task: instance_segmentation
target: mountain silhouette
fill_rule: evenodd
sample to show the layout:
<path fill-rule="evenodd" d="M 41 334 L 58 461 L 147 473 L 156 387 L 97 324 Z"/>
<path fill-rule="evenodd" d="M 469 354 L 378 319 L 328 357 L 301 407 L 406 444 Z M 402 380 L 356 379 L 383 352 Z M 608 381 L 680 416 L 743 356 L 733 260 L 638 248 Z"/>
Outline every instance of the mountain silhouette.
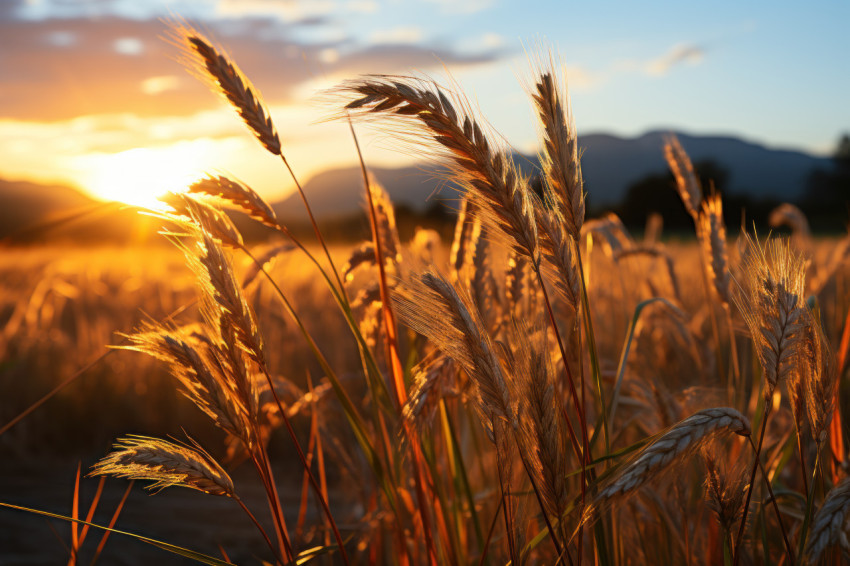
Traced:
<path fill-rule="evenodd" d="M 747 195 L 756 199 L 769 197 L 774 199 L 792 201 L 800 198 L 807 177 L 813 168 L 826 165 L 828 159 L 797 151 L 771 148 L 731 136 L 699 136 L 675 133 L 694 163 L 711 160 L 729 172 L 727 183 L 729 194 Z M 622 200 L 629 186 L 647 175 L 667 172 L 667 167 L 663 155 L 664 138 L 670 131 L 652 131 L 635 138 L 627 138 L 605 134 L 591 134 L 579 137 L 579 145 L 583 150 L 582 167 L 586 190 L 594 207 L 611 206 Z M 419 166 L 396 168 L 371 168 L 371 172 L 385 188 L 396 205 L 405 205 L 420 211 L 428 208 L 437 202 L 445 202 L 453 208 L 457 190 L 434 165 L 424 164 Z M 362 209 L 363 195 L 361 173 L 357 166 L 324 171 L 311 178 L 303 187 L 316 215 L 329 218 L 347 215 Z M 299 196 L 295 193 L 273 205 L 277 214 L 283 219 L 302 219 L 304 212 Z M 539 168 L 538 156 L 515 154 L 515 160 L 525 174 L 534 175 Z"/>
<path fill-rule="evenodd" d="M 156 232 L 151 219 L 142 217 L 123 205 L 102 203 L 69 186 L 0 179 L 0 238 L 25 241 L 61 238 L 94 241 L 138 239 L 143 234 Z M 768 198 L 780 201 L 801 201 L 807 176 L 816 168 L 828 168 L 830 160 L 800 151 L 776 149 L 730 136 L 698 136 L 676 133 L 693 162 L 713 161 L 728 173 L 726 194 L 748 196 L 755 200 Z M 652 131 L 633 139 L 604 134 L 592 134 L 578 137 L 583 152 L 582 167 L 589 203 L 597 210 L 620 203 L 630 186 L 648 175 L 666 173 L 667 169 L 663 156 L 664 131 Z M 440 204 L 455 209 L 458 189 L 438 167 L 424 163 L 416 166 L 393 168 L 372 168 L 371 172 L 385 188 L 396 205 L 421 212 Z M 350 216 L 363 210 L 363 189 L 359 166 L 326 170 L 312 177 L 303 187 L 314 213 L 325 220 Z M 294 194 L 272 205 L 284 223 L 302 223 L 307 220 L 299 196 Z M 524 174 L 531 176 L 539 174 L 538 156 L 515 154 L 515 160 Z M 239 221 L 248 229 L 252 223 Z"/>

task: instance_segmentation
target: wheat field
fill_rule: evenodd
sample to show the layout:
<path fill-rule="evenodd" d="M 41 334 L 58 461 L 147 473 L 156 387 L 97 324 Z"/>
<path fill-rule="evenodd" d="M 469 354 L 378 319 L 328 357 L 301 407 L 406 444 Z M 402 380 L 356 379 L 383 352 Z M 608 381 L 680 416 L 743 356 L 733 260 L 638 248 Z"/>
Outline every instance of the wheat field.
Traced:
<path fill-rule="evenodd" d="M 211 176 L 166 199 L 172 210 L 158 215 L 171 246 L 147 248 L 2 250 L 0 447 L 12 462 L 46 466 L 61 455 L 84 461 L 63 501 L 48 501 L 6 488 L 0 516 L 50 517 L 69 563 L 130 563 L 142 544 L 151 560 L 216 564 L 837 564 L 849 558 L 845 380 L 850 342 L 849 239 L 814 239 L 800 211 L 786 204 L 772 218 L 790 237 L 744 231 L 728 239 L 721 195 L 701 186 L 686 153 L 672 136 L 663 149 L 684 207 L 694 220 L 694 241 L 664 241 L 655 229 L 635 239 L 614 214 L 588 219 L 577 138 L 563 74 L 545 53 L 529 72 L 529 101 L 539 119 L 543 189 L 538 195 L 513 161 L 512 152 L 459 92 L 422 77 L 369 76 L 345 82 L 328 95 L 335 119 L 381 129 L 416 154 L 443 165 L 447 178 L 464 188 L 453 235 L 420 229 L 407 243 L 399 237 L 391 200 L 363 166 L 363 187 L 372 239 L 348 246 L 328 245 L 304 197 L 313 233 L 302 239 L 278 221 L 271 207 L 250 187 L 223 176 Z M 176 26 L 174 40 L 199 74 L 232 105 L 263 148 L 281 160 L 281 171 L 299 186 L 260 94 L 224 52 L 192 28 Z M 274 242 L 246 245 L 226 211 L 236 208 L 277 233 Z M 146 501 L 144 533 L 121 527 L 135 503 L 126 484 L 159 493 Z M 177 515 L 162 501 L 177 493 L 198 512 Z M 41 536 L 52 537 L 42 520 L 26 523 Z"/>

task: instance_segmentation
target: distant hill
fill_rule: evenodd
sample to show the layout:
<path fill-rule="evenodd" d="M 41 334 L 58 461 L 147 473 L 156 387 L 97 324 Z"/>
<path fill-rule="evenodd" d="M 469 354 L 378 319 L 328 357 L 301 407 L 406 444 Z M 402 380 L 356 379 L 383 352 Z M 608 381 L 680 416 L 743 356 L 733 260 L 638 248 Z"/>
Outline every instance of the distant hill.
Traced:
<path fill-rule="evenodd" d="M 75 189 L 61 185 L 51 185 L 22 181 L 0 180 L 0 230 L 4 236 L 14 233 L 72 210 L 77 209 L 90 205 L 93 201 Z"/>
<path fill-rule="evenodd" d="M 65 240 L 75 242 L 104 243 L 148 240 L 156 237 L 157 221 L 142 216 L 118 203 L 106 203 L 90 198 L 71 186 L 56 184 L 42 184 L 25 181 L 15 181 L 0 179 L 0 241 L 25 242 Z"/>
<path fill-rule="evenodd" d="M 98 202 L 71 187 L 0 179 L 0 240 L 27 241 L 65 239 L 80 241 L 158 240 L 155 234 L 161 222 L 143 217 L 119 204 Z M 807 177 L 815 167 L 829 168 L 829 160 L 797 151 L 773 149 L 734 137 L 678 135 L 680 141 L 694 162 L 712 160 L 728 172 L 727 187 L 728 194 L 746 195 L 754 199 L 799 200 Z M 621 201 L 629 186 L 647 175 L 666 172 L 662 149 L 665 132 L 654 131 L 635 138 L 626 138 L 603 134 L 593 134 L 580 137 L 579 142 L 584 151 L 582 165 L 590 205 L 595 209 L 614 205 Z M 441 203 L 454 209 L 457 190 L 430 164 L 399 168 L 375 168 L 371 171 L 388 192 L 394 203 L 421 212 Z M 314 176 L 305 184 L 304 188 L 315 214 L 325 219 L 349 217 L 364 208 L 360 168 L 352 167 L 325 171 Z M 272 205 L 280 218 L 293 226 L 307 222 L 299 196 L 295 194 Z M 237 215 L 235 219 L 248 238 L 261 238 L 267 236 L 255 224 Z M 538 165 L 537 156 L 515 155 L 525 174 L 533 174 Z"/>
<path fill-rule="evenodd" d="M 745 194 L 755 198 L 771 197 L 780 200 L 797 200 L 801 194 L 807 176 L 813 168 L 826 166 L 828 159 L 814 156 L 798 151 L 774 149 L 734 137 L 699 136 L 677 133 L 679 140 L 694 162 L 712 160 L 729 172 L 728 191 L 733 194 Z M 636 138 L 625 138 L 604 134 L 591 134 L 579 137 L 579 145 L 583 149 L 582 168 L 590 202 L 595 207 L 614 205 L 621 200 L 632 183 L 650 174 L 667 172 L 662 150 L 666 131 L 652 131 Z M 424 165 L 420 167 L 390 168 L 375 168 L 371 171 L 388 192 L 395 203 L 406 205 L 417 210 L 424 210 L 437 202 L 455 200 L 456 190 L 431 167 Z M 362 182 L 359 168 L 351 167 L 330 170 L 317 174 L 303 186 L 316 215 L 325 217 L 342 216 L 362 209 Z M 304 211 L 297 194 L 273 204 L 276 211 L 282 219 L 301 219 Z M 525 173 L 532 173 L 538 166 L 537 156 L 516 155 L 517 161 Z"/>

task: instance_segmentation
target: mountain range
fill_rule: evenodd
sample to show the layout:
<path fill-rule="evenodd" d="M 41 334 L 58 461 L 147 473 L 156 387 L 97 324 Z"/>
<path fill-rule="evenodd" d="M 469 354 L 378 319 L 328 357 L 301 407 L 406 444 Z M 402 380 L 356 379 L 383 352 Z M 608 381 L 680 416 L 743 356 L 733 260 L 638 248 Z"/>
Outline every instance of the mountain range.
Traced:
<path fill-rule="evenodd" d="M 727 173 L 727 193 L 750 196 L 755 199 L 769 198 L 782 201 L 796 201 L 801 196 L 807 176 L 814 168 L 829 168 L 829 159 L 797 151 L 771 148 L 731 136 L 699 136 L 675 133 L 694 163 L 711 160 Z M 0 238 L 38 239 L 39 228 L 47 226 L 51 235 L 57 231 L 75 239 L 85 232 L 85 226 L 93 211 L 97 212 L 100 234 L 108 227 L 110 231 L 139 233 L 139 229 L 127 227 L 138 216 L 125 209 L 103 214 L 104 206 L 71 187 L 0 180 Z M 622 200 L 631 184 L 651 174 L 665 174 L 667 170 L 662 151 L 665 136 L 670 132 L 653 131 L 634 138 L 627 138 L 605 134 L 591 134 L 579 137 L 579 146 L 583 149 L 582 168 L 589 202 L 596 209 L 617 204 Z M 454 209 L 458 190 L 437 167 L 423 163 L 422 165 L 397 168 L 372 168 L 371 173 L 385 188 L 396 205 L 423 211 L 441 202 Z M 328 219 L 351 216 L 364 208 L 360 168 L 349 167 L 327 170 L 315 175 L 303 187 L 317 217 Z M 294 194 L 271 205 L 284 222 L 304 222 L 305 216 L 299 196 Z M 515 160 L 525 174 L 534 175 L 539 168 L 538 156 L 515 154 Z"/>
<path fill-rule="evenodd" d="M 679 140 L 694 162 L 713 161 L 728 173 L 727 190 L 730 194 L 747 195 L 755 199 L 766 198 L 788 201 L 795 201 L 801 196 L 808 174 L 816 167 L 829 167 L 829 159 L 815 156 L 799 151 L 776 149 L 730 136 L 699 136 L 677 133 Z M 668 170 L 663 155 L 664 138 L 671 132 L 652 131 L 635 138 L 626 138 L 605 134 L 591 134 L 579 137 L 579 145 L 582 150 L 582 170 L 589 201 L 596 208 L 615 205 L 622 200 L 631 184 L 651 174 L 663 174 Z M 371 172 L 384 187 L 396 205 L 403 204 L 417 210 L 423 210 L 440 201 L 453 201 L 456 197 L 456 188 L 435 167 L 424 164 L 402 168 L 372 168 Z M 304 190 L 316 215 L 328 217 L 345 215 L 362 208 L 362 182 L 359 167 L 349 167 L 329 170 L 317 174 L 304 185 Z M 284 219 L 303 216 L 303 209 L 297 193 L 273 205 L 276 211 Z M 515 154 L 515 160 L 524 173 L 533 175 L 539 164 L 538 156 Z"/>

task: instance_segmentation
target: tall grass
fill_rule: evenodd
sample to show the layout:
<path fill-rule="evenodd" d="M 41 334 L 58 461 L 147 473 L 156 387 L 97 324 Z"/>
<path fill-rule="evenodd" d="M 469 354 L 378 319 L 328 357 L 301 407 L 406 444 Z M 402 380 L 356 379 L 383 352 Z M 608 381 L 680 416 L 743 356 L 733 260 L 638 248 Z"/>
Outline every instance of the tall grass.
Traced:
<path fill-rule="evenodd" d="M 167 367 L 176 385 L 226 436 L 230 462 L 250 462 L 268 506 L 262 521 L 238 496 L 240 487 L 201 444 L 134 436 L 123 439 L 90 473 L 154 481 L 154 490 L 177 485 L 233 499 L 257 526 L 257 556 L 282 565 L 320 559 L 335 563 L 470 564 L 718 564 L 837 561 L 846 550 L 844 461 L 840 382 L 846 373 L 848 304 L 841 253 L 824 263 L 785 239 L 742 235 L 735 255 L 728 252 L 720 194 L 704 196 L 684 148 L 672 138 L 665 151 L 686 209 L 694 218 L 698 247 L 675 252 L 653 239 L 638 244 L 615 215 L 587 220 L 580 156 L 563 74 L 552 64 L 532 70 L 531 106 L 540 120 L 543 195 L 535 194 L 505 145 L 461 96 L 427 79 L 379 76 L 346 82 L 336 92 L 341 118 L 369 123 L 401 137 L 414 152 L 445 165 L 447 177 L 465 189 L 448 261 L 435 261 L 434 235 L 423 232 L 405 247 L 397 234 L 392 203 L 361 163 L 372 239 L 357 246 L 340 271 L 301 190 L 315 241 L 302 242 L 277 220 L 271 207 L 251 188 L 221 176 L 207 178 L 168 200 L 174 211 L 160 215 L 196 281 L 199 318 L 189 322 L 152 319 L 127 335 L 123 347 L 154 357 Z M 233 106 L 264 148 L 282 159 L 287 173 L 296 178 L 261 95 L 223 52 L 192 28 L 178 27 L 175 35 L 201 75 Z M 319 546 L 307 542 L 301 522 L 288 521 L 269 452 L 281 428 L 291 443 L 290 465 L 303 475 L 302 502 L 315 501 Z M 318 313 L 269 268 L 270 261 L 295 254 L 309 265 L 327 301 Z M 276 231 L 286 243 L 261 253 L 248 248 L 223 209 L 237 207 Z M 283 377 L 273 356 L 283 349 L 310 353 L 312 360 Z M 327 482 L 329 469 L 342 471 L 341 487 L 357 492 L 358 504 L 342 503 Z M 293 332 L 285 338 L 267 336 L 270 311 L 285 319 Z M 342 331 L 328 338 L 314 319 L 328 315 Z M 242 282 L 234 265 L 238 254 L 253 264 Z M 816 287 L 806 277 L 814 264 L 820 276 Z M 339 350 L 349 349 L 351 364 L 341 364 Z M 196 560 L 221 563 L 197 552 Z"/>

